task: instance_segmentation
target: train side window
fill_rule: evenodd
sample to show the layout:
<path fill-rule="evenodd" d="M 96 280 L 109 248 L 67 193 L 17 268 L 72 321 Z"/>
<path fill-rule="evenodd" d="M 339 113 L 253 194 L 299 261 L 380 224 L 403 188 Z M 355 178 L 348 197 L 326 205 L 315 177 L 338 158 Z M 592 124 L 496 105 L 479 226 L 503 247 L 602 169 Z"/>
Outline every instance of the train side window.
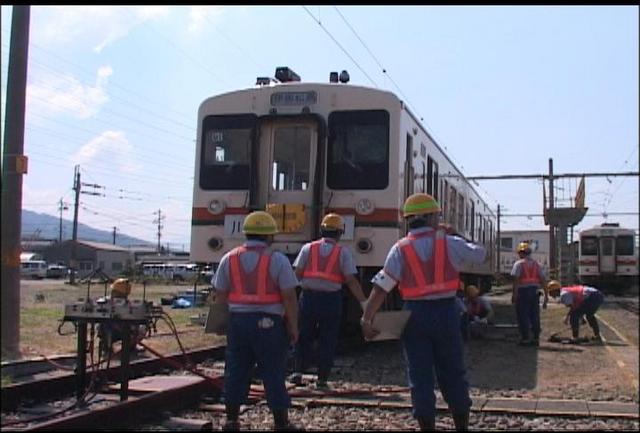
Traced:
<path fill-rule="evenodd" d="M 457 191 L 452 185 L 450 188 L 450 193 L 448 201 L 449 209 L 448 216 L 449 214 L 449 220 L 448 218 L 449 223 L 453 225 L 453 226 L 457 226 Z"/>
<path fill-rule="evenodd" d="M 426 174 L 426 165 L 424 161 L 422 163 L 422 191 L 423 193 L 426 192 L 426 185 L 427 181 Z"/>
<path fill-rule="evenodd" d="M 442 189 L 442 203 L 441 201 L 442 217 L 443 221 L 448 221 L 448 206 L 449 186 L 447 180 L 443 180 Z"/>
<path fill-rule="evenodd" d="M 458 199 L 458 224 L 459 230 L 464 231 L 466 231 L 467 227 L 465 225 L 465 220 L 464 216 L 466 211 L 465 206 L 465 202 L 463 194 L 459 194 Z"/>
<path fill-rule="evenodd" d="M 335 111 L 330 114 L 328 123 L 329 129 L 327 160 L 327 185 L 333 189 L 385 189 L 389 182 L 389 113 L 384 110 L 356 110 L 352 111 Z"/>
<path fill-rule="evenodd" d="M 598 253 L 598 238 L 593 236 L 583 236 L 580 241 L 580 248 L 582 256 L 596 256 Z"/>
<path fill-rule="evenodd" d="M 616 255 L 634 255 L 634 240 L 633 236 L 620 236 L 616 238 Z"/>

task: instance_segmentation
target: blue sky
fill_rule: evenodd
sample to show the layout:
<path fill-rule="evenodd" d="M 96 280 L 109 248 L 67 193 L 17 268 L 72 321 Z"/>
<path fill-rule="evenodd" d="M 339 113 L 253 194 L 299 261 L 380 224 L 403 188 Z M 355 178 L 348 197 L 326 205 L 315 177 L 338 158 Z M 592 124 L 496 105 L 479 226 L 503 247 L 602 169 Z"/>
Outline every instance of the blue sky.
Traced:
<path fill-rule="evenodd" d="M 79 163 L 83 182 L 104 186 L 104 196 L 81 195 L 80 221 L 97 228 L 119 232 L 157 242 L 157 210 L 164 216 L 161 243 L 180 249 L 189 247 L 197 109 L 202 100 L 217 94 L 254 86 L 256 76 L 273 75 L 277 66 L 289 66 L 306 81 L 328 82 L 329 71 L 347 69 L 353 84 L 389 89 L 405 100 L 466 176 L 548 173 L 548 160 L 553 157 L 555 173 L 638 172 L 639 90 L 638 7 L 634 6 L 337 6 L 270 6 L 220 7 L 216 6 L 84 7 L 31 6 L 25 154 L 29 157 L 29 172 L 23 179 L 23 208 L 57 216 L 60 198 L 71 206 L 62 217 L 72 220 L 74 166 Z M 638 229 L 638 177 L 614 177 L 586 179 L 586 203 L 590 210 L 577 230 L 607 221 Z M 505 215 L 542 214 L 542 181 L 533 180 L 483 180 L 475 187 L 495 210 L 499 202 Z M 1 52 L 2 120 L 3 124 L 12 7 L 2 6 Z M 502 230 L 546 230 L 541 217 L 505 216 L 501 222 Z M 558 206 L 568 206 L 578 181 L 569 179 L 557 181 Z"/>

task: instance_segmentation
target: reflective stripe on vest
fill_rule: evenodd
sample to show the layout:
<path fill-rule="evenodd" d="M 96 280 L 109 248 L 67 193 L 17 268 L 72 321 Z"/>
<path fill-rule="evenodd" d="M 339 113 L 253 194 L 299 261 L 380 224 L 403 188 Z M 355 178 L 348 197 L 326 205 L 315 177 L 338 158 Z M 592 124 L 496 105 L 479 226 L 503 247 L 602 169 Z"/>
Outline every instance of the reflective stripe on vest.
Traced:
<path fill-rule="evenodd" d="M 576 285 L 572 286 L 569 286 L 562 289 L 572 294 L 573 300 L 571 309 L 575 309 L 580 307 L 584 300 L 584 287 L 581 285 Z"/>
<path fill-rule="evenodd" d="M 525 260 L 521 262 L 521 273 L 519 277 L 519 285 L 524 286 L 541 283 L 539 276 L 539 266 L 537 262 Z"/>
<path fill-rule="evenodd" d="M 414 299 L 430 295 L 456 292 L 459 288 L 459 274 L 448 259 L 448 249 L 446 241 L 446 233 L 440 230 L 422 233 L 417 235 L 411 234 L 399 241 L 399 246 L 406 264 L 399 282 L 399 289 L 403 299 Z M 428 261 L 420 260 L 413 245 L 414 241 L 424 237 L 431 237 L 434 246 L 433 253 Z"/>
<path fill-rule="evenodd" d="M 252 247 L 240 246 L 231 251 L 229 256 L 230 272 L 232 287 L 228 298 L 230 303 L 247 304 L 268 304 L 281 303 L 282 299 L 281 294 L 276 284 L 271 277 L 269 273 L 269 269 L 271 261 L 271 251 L 267 250 L 267 247 Z M 240 260 L 240 256 L 248 251 L 254 251 L 259 254 L 259 258 L 255 268 L 250 272 L 246 272 L 243 267 Z"/>
<path fill-rule="evenodd" d="M 317 278 L 322 279 L 336 283 L 343 283 L 345 279 L 340 266 L 339 259 L 341 253 L 342 247 L 334 242 L 322 240 L 311 242 L 310 247 L 309 259 L 306 264 L 303 274 L 303 278 Z M 320 250 L 322 243 L 329 243 L 334 244 L 330 254 L 325 257 L 321 257 Z"/>

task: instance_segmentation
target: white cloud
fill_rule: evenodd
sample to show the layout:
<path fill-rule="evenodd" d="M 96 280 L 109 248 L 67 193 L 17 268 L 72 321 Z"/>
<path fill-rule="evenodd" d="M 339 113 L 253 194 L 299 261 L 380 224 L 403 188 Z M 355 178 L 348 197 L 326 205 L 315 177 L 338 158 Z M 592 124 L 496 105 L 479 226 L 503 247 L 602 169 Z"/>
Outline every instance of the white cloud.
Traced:
<path fill-rule="evenodd" d="M 134 162 L 131 157 L 132 146 L 129 142 L 124 132 L 120 131 L 105 131 L 99 136 L 93 139 L 79 149 L 71 158 L 74 164 L 88 165 L 95 160 L 102 162 L 107 162 L 113 164 L 114 172 L 118 171 L 133 173 L 137 171 L 138 167 Z"/>
<path fill-rule="evenodd" d="M 100 107 L 109 100 L 106 90 L 108 79 L 113 73 L 112 67 L 104 66 L 99 68 L 94 86 L 84 85 L 72 76 L 59 76 L 51 75 L 43 76 L 38 82 L 27 85 L 27 106 L 30 111 L 42 111 L 49 114 L 67 112 L 78 118 L 84 119 L 91 117 L 97 113 Z"/>
<path fill-rule="evenodd" d="M 77 41 L 90 44 L 95 52 L 100 52 L 107 46 L 115 41 L 124 37 L 135 27 L 147 21 L 161 19 L 169 14 L 169 6 L 146 6 L 142 7 L 120 6 L 45 6 L 38 8 L 38 12 L 42 13 L 43 22 L 35 21 L 39 25 L 34 26 L 34 40 L 43 45 L 62 45 Z"/>

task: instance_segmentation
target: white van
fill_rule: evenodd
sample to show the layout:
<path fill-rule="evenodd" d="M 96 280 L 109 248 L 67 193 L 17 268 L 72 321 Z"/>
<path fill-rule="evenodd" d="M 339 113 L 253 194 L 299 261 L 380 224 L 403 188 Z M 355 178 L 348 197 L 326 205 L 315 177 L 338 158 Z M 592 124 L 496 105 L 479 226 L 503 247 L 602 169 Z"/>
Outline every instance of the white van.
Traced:
<path fill-rule="evenodd" d="M 29 260 L 21 262 L 21 277 L 26 278 L 43 279 L 46 277 L 47 269 L 48 269 L 47 262 L 42 260 Z"/>

